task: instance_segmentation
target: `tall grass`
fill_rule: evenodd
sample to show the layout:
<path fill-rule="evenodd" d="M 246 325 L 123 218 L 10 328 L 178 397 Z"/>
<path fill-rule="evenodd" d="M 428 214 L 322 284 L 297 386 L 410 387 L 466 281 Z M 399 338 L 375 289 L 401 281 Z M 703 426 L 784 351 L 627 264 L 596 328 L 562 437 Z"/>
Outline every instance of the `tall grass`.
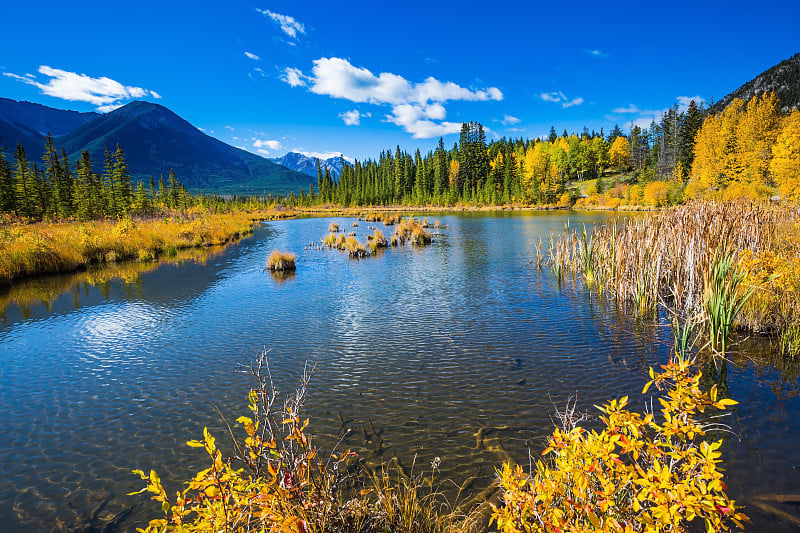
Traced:
<path fill-rule="evenodd" d="M 654 316 L 660 302 L 665 301 L 680 312 L 688 313 L 697 308 L 704 309 L 713 346 L 719 349 L 728 348 L 722 339 L 738 326 L 754 332 L 775 332 L 783 335 L 800 329 L 800 307 L 793 295 L 800 287 L 800 239 L 798 235 L 798 209 L 794 206 L 752 201 L 721 202 L 688 202 L 688 204 L 624 221 L 596 226 L 590 235 L 584 227 L 579 232 L 571 231 L 557 239 L 550 238 L 550 265 L 558 277 L 562 271 L 584 276 L 588 284 L 608 293 L 619 303 L 629 307 L 642 316 Z M 787 343 L 800 349 L 800 342 Z"/>
<path fill-rule="evenodd" d="M 47 222 L 32 224 L 12 224 L 0 226 L 0 286 L 10 284 L 15 280 L 34 275 L 77 271 L 93 264 L 114 262 L 127 259 L 154 260 L 164 255 L 172 257 L 179 250 L 194 247 L 221 245 L 253 232 L 253 220 L 285 217 L 286 213 L 241 211 L 230 213 L 214 213 L 195 208 L 158 219 L 124 219 L 117 221 L 108 220 L 88 222 Z"/>

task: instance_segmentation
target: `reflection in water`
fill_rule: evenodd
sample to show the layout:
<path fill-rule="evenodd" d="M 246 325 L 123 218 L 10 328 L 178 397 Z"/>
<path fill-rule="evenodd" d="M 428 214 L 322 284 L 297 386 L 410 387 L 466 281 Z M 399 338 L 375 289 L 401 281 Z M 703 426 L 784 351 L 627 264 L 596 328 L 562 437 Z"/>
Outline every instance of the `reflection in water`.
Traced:
<path fill-rule="evenodd" d="M 272 278 L 278 285 L 282 285 L 284 283 L 288 281 L 294 281 L 296 277 L 296 272 L 293 270 L 289 271 L 269 271 L 269 273 Z"/>
<path fill-rule="evenodd" d="M 444 214 L 438 218 L 446 225 L 428 248 L 392 248 L 376 257 L 354 262 L 339 252 L 302 249 L 309 241 L 317 242 L 332 221 L 351 228 L 353 218 L 307 219 L 268 223 L 250 238 L 196 260 L 156 264 L 126 263 L 101 271 L 33 280 L 1 295 L 4 312 L 0 327 L 0 416 L 5 432 L 0 454 L 0 522 L 20 531 L 66 530 L 90 527 L 130 531 L 158 513 L 145 499 L 124 496 L 141 487 L 131 468 L 156 468 L 173 492 L 204 460 L 184 443 L 208 427 L 222 441 L 225 430 L 214 405 L 231 421 L 243 413 L 249 381 L 233 371 L 267 346 L 274 380 L 282 391 L 292 388 L 305 361 L 318 364 L 309 391 L 310 432 L 323 450 L 333 445 L 347 428 L 353 430 L 344 443 L 373 462 L 426 465 L 440 456 L 441 478 L 470 483 L 473 494 L 490 484 L 505 452 L 522 464 L 542 450 L 554 408 L 576 395 L 579 409 L 596 415 L 593 405 L 628 394 L 632 405 L 644 406 L 642 391 L 649 367 L 665 360 L 671 352 L 672 335 L 665 323 L 640 322 L 570 276 L 558 283 L 548 269 L 536 269 L 536 241 L 563 230 L 566 215 L 577 225 L 607 218 L 603 215 L 551 213 L 511 214 Z M 728 386 L 730 396 L 739 401 L 724 454 L 732 496 L 748 505 L 766 492 L 800 493 L 794 465 L 800 465 L 797 365 L 775 358 L 768 345 L 750 340 L 712 377 Z M 296 253 L 297 273 L 277 280 L 262 269 L 273 248 Z M 754 508 L 754 529 L 790 530 L 791 524 Z M 362 241 L 370 231 L 365 224 L 353 229 Z"/>
<path fill-rule="evenodd" d="M 142 288 L 139 281 L 141 274 L 155 270 L 165 265 L 180 265 L 188 260 L 203 266 L 211 258 L 220 254 L 222 250 L 218 248 L 193 248 L 179 251 L 175 257 L 167 258 L 152 262 L 128 261 L 92 267 L 87 270 L 70 274 L 38 277 L 16 283 L 7 288 L 0 289 L 0 320 L 7 321 L 6 313 L 9 307 L 16 306 L 25 319 L 31 319 L 31 307 L 38 305 L 42 305 L 47 313 L 51 312 L 54 301 L 66 292 L 73 293 L 73 304 L 76 309 L 80 306 L 80 290 L 88 291 L 89 287 L 98 287 L 104 299 L 110 298 L 111 281 L 123 281 L 126 298 L 142 297 Z"/>

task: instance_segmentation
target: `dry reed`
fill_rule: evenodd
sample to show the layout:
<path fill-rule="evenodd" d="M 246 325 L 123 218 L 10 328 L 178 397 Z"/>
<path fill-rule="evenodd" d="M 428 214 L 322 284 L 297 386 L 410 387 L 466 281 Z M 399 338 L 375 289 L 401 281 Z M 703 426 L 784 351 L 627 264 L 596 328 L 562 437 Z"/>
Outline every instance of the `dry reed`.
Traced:
<path fill-rule="evenodd" d="M 743 275 L 746 282 L 741 284 L 742 292 L 758 286 L 754 297 L 743 306 L 737 320 L 738 326 L 756 332 L 787 332 L 800 325 L 800 316 L 791 294 L 800 287 L 800 275 L 788 288 L 774 282 L 773 272 L 761 265 L 763 258 L 778 255 L 785 261 L 793 261 L 800 266 L 800 241 L 797 237 L 798 209 L 793 206 L 747 201 L 718 203 L 701 201 L 692 203 L 620 222 L 598 225 L 591 232 L 566 230 L 565 235 L 550 241 L 550 265 L 558 277 L 564 272 L 580 275 L 596 290 L 609 293 L 619 302 L 631 306 L 638 315 L 654 315 L 660 301 L 666 301 L 679 312 L 701 311 L 710 297 L 712 272 L 723 255 L 733 260 L 726 279 Z"/>

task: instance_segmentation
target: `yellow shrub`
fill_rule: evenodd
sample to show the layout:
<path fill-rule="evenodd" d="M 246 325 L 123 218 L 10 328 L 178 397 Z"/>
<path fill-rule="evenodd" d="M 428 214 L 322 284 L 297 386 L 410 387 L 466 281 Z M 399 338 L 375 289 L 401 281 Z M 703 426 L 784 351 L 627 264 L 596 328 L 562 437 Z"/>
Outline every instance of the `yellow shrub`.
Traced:
<path fill-rule="evenodd" d="M 740 528 L 747 517 L 736 509 L 735 502 L 728 498 L 720 469 L 722 440 L 710 442 L 704 439 L 706 427 L 699 419 L 704 412 L 720 410 L 737 403 L 729 399 L 719 399 L 716 386 L 706 393 L 700 390 L 700 374 L 692 374 L 690 361 L 675 360 L 662 367 L 664 371 L 656 376 L 652 370 L 644 392 L 652 385 L 668 393 L 661 400 L 663 421 L 658 421 L 653 414 L 637 414 L 626 409 L 628 397 L 612 401 L 600 408 L 605 427 L 599 433 L 565 423 L 564 429 L 555 429 L 543 454 L 551 457 L 548 461 L 538 460 L 534 472 L 528 476 L 520 466 L 503 465 L 500 482 L 504 492 L 503 505 L 492 515 L 500 530 L 506 533 L 545 531 L 687 531 L 688 525 L 702 519 L 710 531 L 729 531 L 731 522 Z"/>
<path fill-rule="evenodd" d="M 642 205 L 660 207 L 668 204 L 668 188 L 666 183 L 662 181 L 654 181 L 647 184 L 644 188 L 642 201 Z"/>

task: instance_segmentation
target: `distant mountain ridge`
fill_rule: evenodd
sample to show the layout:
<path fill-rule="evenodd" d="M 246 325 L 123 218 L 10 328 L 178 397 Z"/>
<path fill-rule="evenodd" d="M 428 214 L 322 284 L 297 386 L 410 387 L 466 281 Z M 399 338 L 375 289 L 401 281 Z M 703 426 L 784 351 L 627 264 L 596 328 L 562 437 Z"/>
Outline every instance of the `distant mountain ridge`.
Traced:
<path fill-rule="evenodd" d="M 748 102 L 753 97 L 767 92 L 774 91 L 777 97 L 779 105 L 784 112 L 800 107 L 800 53 L 797 53 L 790 58 L 780 62 L 739 87 L 709 107 L 709 112 L 716 113 L 726 108 L 735 97 Z"/>
<path fill-rule="evenodd" d="M 279 158 L 270 158 L 271 161 L 296 171 L 300 172 L 317 179 L 317 158 L 313 157 L 297 152 L 290 152 Z M 334 177 L 341 175 L 342 169 L 342 158 L 338 157 L 332 157 L 327 159 L 319 159 L 320 165 L 320 169 L 324 172 L 327 167 Z M 351 165 L 346 160 L 344 165 Z"/>
<path fill-rule="evenodd" d="M 5 146 L 10 153 L 18 142 L 24 146 L 30 160 L 39 160 L 42 156 L 45 135 L 48 131 L 52 133 L 57 147 L 65 149 L 71 160 L 76 160 L 84 149 L 89 151 L 95 171 L 101 172 L 106 150 L 113 152 L 119 143 L 123 149 L 133 179 L 148 181 L 152 177 L 156 179 L 172 170 L 183 184 L 192 191 L 225 194 L 285 194 L 307 188 L 311 182 L 307 175 L 284 167 L 259 156 L 227 144 L 207 135 L 165 107 L 158 104 L 142 101 L 135 101 L 106 114 L 88 113 L 60 110 L 28 102 L 20 102 L 3 98 L 0 102 L 0 146 Z"/>

